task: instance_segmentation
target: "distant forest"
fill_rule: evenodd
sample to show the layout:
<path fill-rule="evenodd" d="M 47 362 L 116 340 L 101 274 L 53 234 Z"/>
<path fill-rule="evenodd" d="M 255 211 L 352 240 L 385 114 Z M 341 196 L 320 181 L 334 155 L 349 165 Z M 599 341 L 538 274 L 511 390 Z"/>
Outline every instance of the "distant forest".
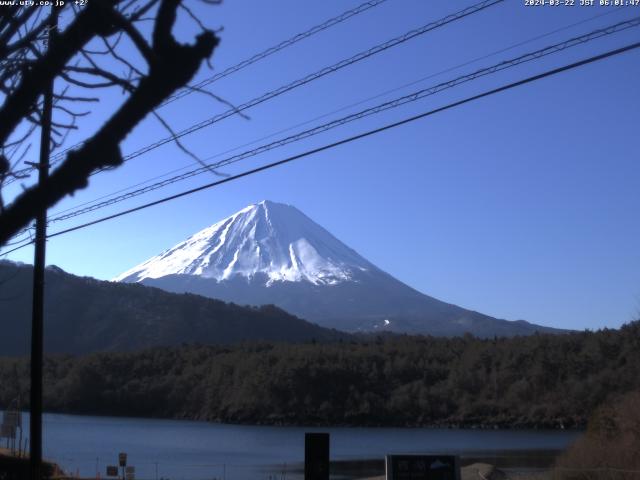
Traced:
<path fill-rule="evenodd" d="M 640 390 L 640 321 L 618 329 L 560 335 L 538 334 L 533 336 L 487 340 L 470 337 L 443 338 L 399 336 L 332 343 L 278 344 L 258 343 L 229 346 L 190 346 L 151 349 L 132 353 L 102 353 L 79 357 L 59 356 L 47 358 L 45 366 L 45 410 L 52 412 L 194 419 L 222 422 L 261 424 L 424 426 L 569 428 L 585 426 L 590 414 L 611 396 Z M 24 403 L 28 396 L 28 359 L 0 358 L 0 407 L 6 407 L 19 393 Z"/>

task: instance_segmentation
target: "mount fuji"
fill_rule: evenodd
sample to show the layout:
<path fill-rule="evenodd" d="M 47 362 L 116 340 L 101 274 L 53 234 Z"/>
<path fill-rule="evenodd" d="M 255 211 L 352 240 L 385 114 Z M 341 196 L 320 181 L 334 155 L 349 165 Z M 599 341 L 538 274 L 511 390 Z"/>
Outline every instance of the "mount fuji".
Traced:
<path fill-rule="evenodd" d="M 523 335 L 556 330 L 522 321 L 502 320 L 446 303 L 421 293 L 387 274 L 340 241 L 293 206 L 267 201 L 249 206 L 201 231 L 175 246 L 119 275 L 113 281 L 145 284 L 178 293 L 189 292 L 240 304 L 259 305 L 274 304 L 293 314 L 323 326 L 346 331 L 387 331 L 447 336 L 468 333 L 483 337 Z"/>

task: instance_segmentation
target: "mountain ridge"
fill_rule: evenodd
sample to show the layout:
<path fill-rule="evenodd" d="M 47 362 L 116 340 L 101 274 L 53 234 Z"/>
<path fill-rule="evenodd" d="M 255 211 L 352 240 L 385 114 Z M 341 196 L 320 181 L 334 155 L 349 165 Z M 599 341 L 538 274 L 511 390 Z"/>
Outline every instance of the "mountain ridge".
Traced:
<path fill-rule="evenodd" d="M 293 316 L 274 306 L 245 307 L 191 294 L 181 295 L 143 285 L 116 283 L 72 275 L 55 266 L 48 266 L 45 271 L 45 352 L 50 353 L 80 354 L 104 351 L 131 351 L 143 348 L 197 343 L 222 345 L 247 341 L 272 341 L 279 342 L 336 341 L 350 338 L 347 334 L 323 328 Z M 0 260 L 0 299 L 2 303 L 0 346 L 0 355 L 23 355 L 29 351 L 30 342 L 32 266 Z"/>
<path fill-rule="evenodd" d="M 115 280 L 122 282 L 137 282 L 178 293 L 189 292 L 236 303 L 252 305 L 274 304 L 295 315 L 323 326 L 349 332 L 368 331 L 390 331 L 399 333 L 441 335 L 448 336 L 469 333 L 485 337 L 523 335 L 538 332 L 562 332 L 555 329 L 520 321 L 515 322 L 499 319 L 430 297 L 396 279 L 357 253 L 295 207 L 266 200 L 244 208 L 118 276 Z"/>

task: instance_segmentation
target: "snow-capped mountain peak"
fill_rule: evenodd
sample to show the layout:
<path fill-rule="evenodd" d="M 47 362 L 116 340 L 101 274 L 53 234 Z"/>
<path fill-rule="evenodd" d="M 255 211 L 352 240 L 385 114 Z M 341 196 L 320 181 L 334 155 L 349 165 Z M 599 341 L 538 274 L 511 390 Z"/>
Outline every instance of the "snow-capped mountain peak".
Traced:
<path fill-rule="evenodd" d="M 154 279 L 174 274 L 191 275 L 223 281 L 239 276 L 249 279 L 259 276 L 266 279 L 267 285 L 277 282 L 309 282 L 316 285 L 330 285 L 353 279 L 354 272 L 371 270 L 375 267 L 293 206 L 272 202 L 266 200 L 249 206 L 193 235 L 184 241 L 118 276 L 113 281 L 139 282 L 148 279 Z"/>
<path fill-rule="evenodd" d="M 175 246 L 118 276 L 115 281 L 136 282 L 177 293 L 187 292 L 241 305 L 275 305 L 294 315 L 326 327 L 349 331 L 390 331 L 436 335 L 461 335 L 467 331 L 481 337 L 527 334 L 537 331 L 550 331 L 546 327 L 497 319 L 441 301 L 417 291 L 376 267 L 337 239 L 294 207 L 268 201 L 263 201 L 247 207 L 199 232 Z"/>

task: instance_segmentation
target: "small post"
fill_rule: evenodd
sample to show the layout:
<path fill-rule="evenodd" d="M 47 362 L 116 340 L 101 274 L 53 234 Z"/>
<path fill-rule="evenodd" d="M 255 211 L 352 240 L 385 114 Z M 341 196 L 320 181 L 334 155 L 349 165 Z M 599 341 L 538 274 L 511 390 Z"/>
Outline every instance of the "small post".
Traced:
<path fill-rule="evenodd" d="M 305 457 L 304 480 L 329 480 L 330 446 L 330 437 L 329 433 L 305 433 Z"/>
<path fill-rule="evenodd" d="M 127 454 L 124 452 L 120 452 L 118 458 L 119 456 L 119 465 L 122 469 L 122 480 L 126 480 L 126 474 L 127 458 Z"/>

